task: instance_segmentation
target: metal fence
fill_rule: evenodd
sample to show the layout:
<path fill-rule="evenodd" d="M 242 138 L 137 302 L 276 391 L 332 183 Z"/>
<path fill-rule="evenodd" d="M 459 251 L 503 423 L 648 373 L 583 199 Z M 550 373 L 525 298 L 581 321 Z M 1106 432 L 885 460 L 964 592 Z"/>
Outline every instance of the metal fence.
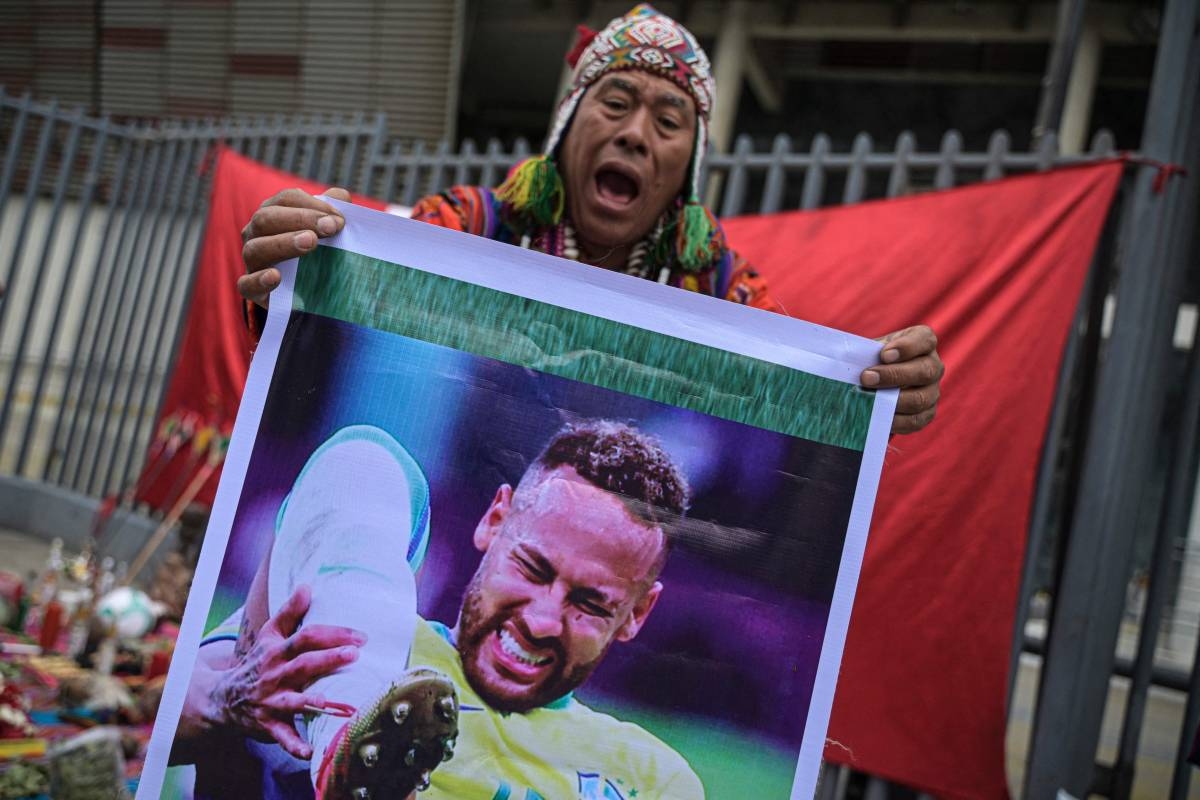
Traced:
<path fill-rule="evenodd" d="M 0 280 L 6 291 L 0 306 L 0 474 L 23 476 L 93 496 L 111 495 L 128 486 L 138 473 L 171 366 L 188 300 L 207 203 L 211 147 L 218 142 L 282 170 L 405 205 L 453 183 L 496 184 L 510 166 L 531 151 L 528 143 L 430 147 L 386 140 L 383 116 L 264 118 L 130 124 L 88 117 L 79 111 L 0 91 Z M 741 136 L 729 154 L 713 154 L 705 167 L 705 195 L 721 216 L 833 205 L 949 187 L 1110 156 L 1116 145 L 1105 133 L 1094 138 L 1089 156 L 1060 156 L 1053 134 L 1042 139 L 1034 152 L 1013 152 L 1007 134 L 997 131 L 984 151 L 967 151 L 959 134 L 950 131 L 933 151 L 921 151 L 911 134 L 901 135 L 889 151 L 878 150 L 867 135 L 858 135 L 847 152 L 836 152 L 829 138 L 818 134 L 802 152 L 784 135 L 763 151 Z M 1112 285 L 1120 230 L 1129 230 L 1145 174 L 1132 176 L 1100 249 L 1063 371 L 1057 408 L 1044 461 L 1023 599 L 1062 568 L 1053 558 L 1038 577 L 1038 555 L 1054 549 L 1047 543 L 1067 527 L 1069 501 L 1078 490 L 1087 388 L 1095 383 L 1102 344 L 1097 320 Z M 822 783 L 823 798 L 913 796 L 880 780 L 836 768 Z M 1014 666 L 1022 648 L 1027 607 L 1023 601 L 1014 647 Z M 1171 474 L 1195 480 L 1195 464 L 1189 461 Z M 1144 699 L 1151 680 L 1146 676 L 1132 693 Z M 1126 670 L 1138 676 L 1150 668 L 1141 659 Z M 1158 675 L 1159 683 L 1178 684 L 1190 678 Z M 1142 719 L 1127 714 L 1135 740 Z M 1128 797 L 1128 785 L 1120 784 L 1108 796 Z M 1161 607 L 1162 591 L 1151 602 Z"/>

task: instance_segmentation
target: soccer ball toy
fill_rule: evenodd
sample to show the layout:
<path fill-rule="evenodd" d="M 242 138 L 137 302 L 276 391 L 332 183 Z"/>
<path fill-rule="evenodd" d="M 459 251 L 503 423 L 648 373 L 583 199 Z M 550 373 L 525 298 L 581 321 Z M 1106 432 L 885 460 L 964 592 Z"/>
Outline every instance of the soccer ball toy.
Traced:
<path fill-rule="evenodd" d="M 142 591 L 127 586 L 116 588 L 103 597 L 97 605 L 96 616 L 106 624 L 112 626 L 120 639 L 136 639 L 149 632 L 157 620 L 158 614 L 157 605 Z"/>

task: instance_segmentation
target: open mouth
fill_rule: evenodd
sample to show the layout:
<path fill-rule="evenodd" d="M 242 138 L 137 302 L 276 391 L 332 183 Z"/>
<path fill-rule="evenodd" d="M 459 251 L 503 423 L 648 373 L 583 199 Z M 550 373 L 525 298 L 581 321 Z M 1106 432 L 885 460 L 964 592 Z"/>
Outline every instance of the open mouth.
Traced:
<path fill-rule="evenodd" d="M 638 182 L 631 177 L 616 170 L 602 168 L 596 173 L 595 180 L 597 194 L 603 200 L 611 204 L 619 206 L 627 206 L 635 200 L 639 193 Z"/>

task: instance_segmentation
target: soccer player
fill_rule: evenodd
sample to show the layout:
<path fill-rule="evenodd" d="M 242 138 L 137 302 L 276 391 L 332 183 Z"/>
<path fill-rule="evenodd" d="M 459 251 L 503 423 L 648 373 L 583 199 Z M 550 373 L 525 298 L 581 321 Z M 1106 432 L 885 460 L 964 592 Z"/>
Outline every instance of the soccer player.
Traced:
<path fill-rule="evenodd" d="M 703 787 L 685 759 L 638 726 L 592 710 L 573 697 L 613 645 L 636 638 L 664 589 L 658 578 L 667 558 L 671 523 L 686 511 L 687 481 L 657 441 L 627 425 L 602 420 L 570 425 L 557 434 L 514 486 L 501 485 L 472 534 L 481 558 L 453 627 L 417 618 L 413 574 L 428 540 L 428 489 L 419 467 L 399 444 L 380 429 L 359 425 L 341 430 L 312 454 L 280 511 L 273 549 L 256 576 L 243 609 L 206 639 L 185 702 L 173 759 L 198 763 L 198 795 L 352 798 L 404 797 L 425 786 L 424 798 L 635 798 L 703 798 Z M 251 751 L 260 770 L 234 768 L 239 752 Z M 325 712 L 355 708 L 351 719 Z"/>

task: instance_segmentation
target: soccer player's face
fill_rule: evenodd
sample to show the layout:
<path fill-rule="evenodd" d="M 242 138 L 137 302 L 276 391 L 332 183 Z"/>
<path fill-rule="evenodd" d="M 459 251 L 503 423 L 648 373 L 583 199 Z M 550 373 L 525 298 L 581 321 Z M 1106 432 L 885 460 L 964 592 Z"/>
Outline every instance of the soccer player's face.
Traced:
<path fill-rule="evenodd" d="M 614 641 L 626 641 L 636 635 L 662 590 L 653 575 L 663 544 L 663 532 L 631 516 L 621 500 L 583 480 L 571 468 L 557 468 L 536 483 L 522 486 L 515 495 L 509 487 L 502 487 L 475 533 L 475 543 L 486 553 L 465 594 L 458 626 L 458 647 L 470 685 L 490 705 L 500 711 L 523 712 L 538 708 L 572 691 L 592 673 Z"/>

